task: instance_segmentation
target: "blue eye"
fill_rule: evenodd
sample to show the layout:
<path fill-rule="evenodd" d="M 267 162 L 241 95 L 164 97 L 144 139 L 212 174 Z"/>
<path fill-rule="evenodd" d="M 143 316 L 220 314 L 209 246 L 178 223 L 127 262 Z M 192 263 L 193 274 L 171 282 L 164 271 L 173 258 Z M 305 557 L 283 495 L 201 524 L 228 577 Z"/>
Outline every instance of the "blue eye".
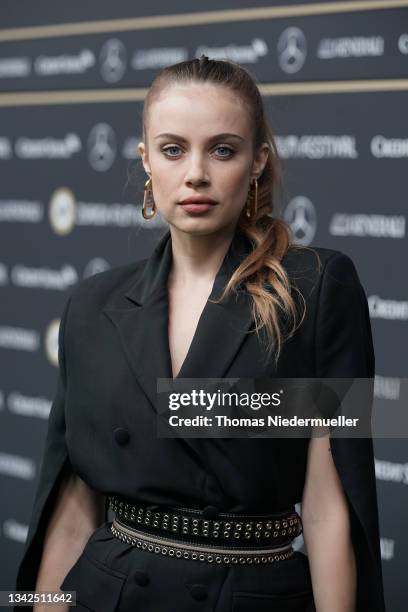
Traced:
<path fill-rule="evenodd" d="M 166 148 L 167 149 L 162 149 L 163 153 L 165 153 L 167 155 L 167 152 L 172 149 L 179 149 L 179 147 L 175 145 L 173 145 Z M 170 155 L 167 156 L 172 157 L 175 157 L 175 155 L 168 154 Z"/>
<path fill-rule="evenodd" d="M 229 155 L 219 155 L 222 157 L 232 157 L 233 153 L 234 155 L 234 150 L 229 147 L 221 145 L 217 147 L 216 146 L 216 150 L 223 149 L 229 152 Z"/>
<path fill-rule="evenodd" d="M 178 156 L 179 155 L 180 147 L 176 145 L 172 145 L 165 148 L 163 148 L 162 151 L 166 156 L 170 158 L 174 158 Z M 227 151 L 227 154 L 219 154 L 219 157 L 225 158 L 229 158 L 233 156 L 236 152 L 228 146 L 220 145 L 213 150 L 222 150 Z M 174 150 L 179 151 L 174 154 L 170 153 L 171 150 Z"/>

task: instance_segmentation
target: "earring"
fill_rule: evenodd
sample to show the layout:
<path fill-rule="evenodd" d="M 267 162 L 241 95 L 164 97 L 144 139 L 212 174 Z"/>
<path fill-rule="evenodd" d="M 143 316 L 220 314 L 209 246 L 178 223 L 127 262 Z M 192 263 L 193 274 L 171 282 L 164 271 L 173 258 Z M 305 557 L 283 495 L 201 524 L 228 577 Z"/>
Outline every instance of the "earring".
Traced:
<path fill-rule="evenodd" d="M 153 196 L 152 190 L 151 185 L 152 187 L 152 179 L 151 177 L 145 182 L 144 189 L 144 197 L 142 211 L 143 218 L 148 220 L 155 216 L 157 209 Z M 150 214 L 148 211 L 149 205 L 151 210 Z"/>
<path fill-rule="evenodd" d="M 258 201 L 258 183 L 255 177 L 253 184 L 254 188 L 249 190 L 246 205 L 246 215 L 248 219 L 255 217 L 257 213 Z"/>

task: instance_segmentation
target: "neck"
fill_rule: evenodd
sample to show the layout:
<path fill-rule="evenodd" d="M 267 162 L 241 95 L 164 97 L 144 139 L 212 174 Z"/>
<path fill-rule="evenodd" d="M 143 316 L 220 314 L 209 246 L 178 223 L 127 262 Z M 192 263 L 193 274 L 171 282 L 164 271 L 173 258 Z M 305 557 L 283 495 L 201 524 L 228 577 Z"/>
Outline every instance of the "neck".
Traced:
<path fill-rule="evenodd" d="M 198 283 L 209 284 L 213 282 L 231 243 L 234 236 L 235 230 L 226 232 L 224 228 L 222 232 L 200 235 L 190 234 L 171 229 L 172 253 L 172 264 L 168 279 L 168 283 L 169 289 L 176 287 L 181 288 L 186 287 L 190 287 Z"/>

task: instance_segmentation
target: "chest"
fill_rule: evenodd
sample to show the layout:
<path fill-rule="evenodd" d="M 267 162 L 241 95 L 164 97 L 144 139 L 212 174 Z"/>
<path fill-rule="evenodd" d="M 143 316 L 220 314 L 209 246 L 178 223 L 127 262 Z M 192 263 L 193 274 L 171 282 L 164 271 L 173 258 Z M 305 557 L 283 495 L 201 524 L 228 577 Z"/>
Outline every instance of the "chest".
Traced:
<path fill-rule="evenodd" d="M 193 290 L 169 290 L 168 295 L 169 310 L 168 323 L 168 332 L 169 346 L 172 368 L 172 377 L 177 376 L 187 355 L 195 334 L 199 320 L 209 296 L 211 292 L 211 287 L 202 287 L 204 288 Z"/>

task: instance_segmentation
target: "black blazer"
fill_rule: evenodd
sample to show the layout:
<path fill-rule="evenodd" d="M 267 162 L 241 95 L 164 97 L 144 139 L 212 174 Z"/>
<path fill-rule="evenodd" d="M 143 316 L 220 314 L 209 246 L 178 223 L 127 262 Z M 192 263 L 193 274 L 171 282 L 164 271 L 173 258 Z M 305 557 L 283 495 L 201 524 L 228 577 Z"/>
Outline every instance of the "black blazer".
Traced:
<path fill-rule="evenodd" d="M 51 411 L 42 465 L 23 558 L 17 576 L 16 590 L 34 590 L 45 532 L 60 480 L 67 471 L 74 470 L 92 488 L 106 495 L 118 494 L 148 502 L 175 505 L 216 505 L 221 511 L 264 513 L 285 510 L 301 500 L 307 462 L 308 439 L 166 439 L 157 437 L 155 413 L 156 378 L 171 378 L 168 332 L 167 278 L 172 259 L 170 231 L 167 231 L 149 258 L 100 273 L 82 281 L 65 303 L 59 333 L 59 373 L 57 389 Z M 291 248 L 282 262 L 292 282 L 306 298 L 307 312 L 302 325 L 284 346 L 276 368 L 272 359 L 265 363 L 265 354 L 255 333 L 247 334 L 253 324 L 249 296 L 244 287 L 220 304 L 206 303 L 178 378 L 353 377 L 374 377 L 374 356 L 367 300 L 351 259 L 339 251 L 316 248 L 322 265 L 318 267 L 316 255 L 312 250 Z M 347 496 L 358 569 L 358 612 L 384 612 L 373 445 L 371 438 L 357 439 L 332 438 L 333 458 Z M 244 236 L 236 234 L 216 276 L 210 299 L 218 297 L 230 276 L 252 247 Z"/>

